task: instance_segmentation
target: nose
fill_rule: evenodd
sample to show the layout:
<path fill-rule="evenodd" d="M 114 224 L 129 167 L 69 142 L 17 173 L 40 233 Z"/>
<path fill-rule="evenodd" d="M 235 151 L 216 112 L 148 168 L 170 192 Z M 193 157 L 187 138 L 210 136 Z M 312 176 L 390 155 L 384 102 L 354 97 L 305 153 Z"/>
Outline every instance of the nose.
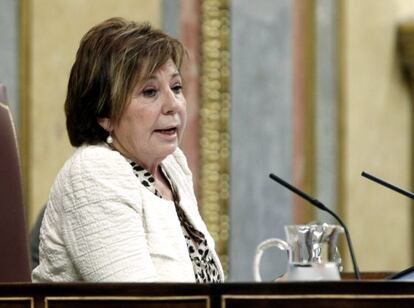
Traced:
<path fill-rule="evenodd" d="M 166 114 L 172 114 L 176 113 L 179 107 L 180 101 L 176 94 L 169 88 L 165 91 L 165 92 L 163 104 L 163 112 Z"/>

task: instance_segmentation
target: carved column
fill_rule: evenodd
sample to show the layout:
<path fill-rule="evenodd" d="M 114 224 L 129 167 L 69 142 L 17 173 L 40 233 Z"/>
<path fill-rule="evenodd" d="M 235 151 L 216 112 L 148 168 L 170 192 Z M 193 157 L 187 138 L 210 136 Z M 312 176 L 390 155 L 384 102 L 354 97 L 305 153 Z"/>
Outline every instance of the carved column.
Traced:
<path fill-rule="evenodd" d="M 201 48 L 202 56 L 201 71 L 201 84 L 200 137 L 201 165 L 200 176 L 200 195 L 201 213 L 216 243 L 216 249 L 223 264 L 225 272 L 227 272 L 228 259 L 227 252 L 227 243 L 229 231 L 228 216 L 229 182 L 228 160 L 229 156 L 229 140 L 228 123 L 230 103 L 229 84 L 229 78 L 230 62 L 228 42 L 229 38 L 229 5 L 228 0 L 204 0 L 201 7 L 201 27 L 202 39 Z"/>

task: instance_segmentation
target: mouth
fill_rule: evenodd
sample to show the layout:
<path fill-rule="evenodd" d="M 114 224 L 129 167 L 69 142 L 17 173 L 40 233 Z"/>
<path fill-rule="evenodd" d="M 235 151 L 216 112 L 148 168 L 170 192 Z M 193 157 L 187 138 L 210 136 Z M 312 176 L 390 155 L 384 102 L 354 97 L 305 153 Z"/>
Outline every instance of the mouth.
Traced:
<path fill-rule="evenodd" d="M 165 135 L 175 135 L 177 133 L 178 129 L 178 127 L 176 126 L 172 126 L 174 127 L 170 127 L 162 129 L 158 129 L 154 130 L 154 132 L 159 133 Z"/>

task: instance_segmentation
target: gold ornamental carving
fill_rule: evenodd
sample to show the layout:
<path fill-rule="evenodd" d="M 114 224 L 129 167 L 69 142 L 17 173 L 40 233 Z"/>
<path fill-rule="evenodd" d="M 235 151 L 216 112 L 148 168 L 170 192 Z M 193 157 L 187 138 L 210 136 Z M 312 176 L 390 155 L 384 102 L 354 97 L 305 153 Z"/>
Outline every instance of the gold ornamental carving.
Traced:
<path fill-rule="evenodd" d="M 229 50 L 229 0 L 203 0 L 201 10 L 201 32 L 202 37 L 201 44 L 202 61 L 201 66 L 201 97 L 200 132 L 200 151 L 201 155 L 200 178 L 200 203 L 201 213 L 216 243 L 216 249 L 222 262 L 225 272 L 227 272 L 228 256 L 227 246 L 229 231 L 228 207 L 229 201 L 229 148 L 230 144 L 229 129 L 229 109 L 230 105 L 229 82 L 230 61 Z"/>

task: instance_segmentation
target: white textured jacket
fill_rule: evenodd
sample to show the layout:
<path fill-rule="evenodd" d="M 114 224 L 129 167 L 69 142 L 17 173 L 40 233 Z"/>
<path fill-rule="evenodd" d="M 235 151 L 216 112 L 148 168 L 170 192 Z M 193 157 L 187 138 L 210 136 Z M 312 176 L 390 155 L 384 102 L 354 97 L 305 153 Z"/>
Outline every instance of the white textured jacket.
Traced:
<path fill-rule="evenodd" d="M 39 264 L 32 272 L 32 280 L 36 282 L 59 281 L 87 281 L 102 282 L 106 281 L 143 282 L 195 282 L 194 272 L 180 224 L 173 201 L 164 200 L 156 196 L 142 185 L 125 158 L 105 144 L 91 146 L 83 146 L 77 149 L 60 171 L 51 190 L 40 233 Z M 193 188 L 192 176 L 183 153 L 178 149 L 161 163 L 178 189 L 181 200 L 180 205 L 195 228 L 204 233 L 211 248 L 216 263 L 224 278 L 220 262 L 214 250 L 214 242 L 207 230 L 198 210 Z"/>

